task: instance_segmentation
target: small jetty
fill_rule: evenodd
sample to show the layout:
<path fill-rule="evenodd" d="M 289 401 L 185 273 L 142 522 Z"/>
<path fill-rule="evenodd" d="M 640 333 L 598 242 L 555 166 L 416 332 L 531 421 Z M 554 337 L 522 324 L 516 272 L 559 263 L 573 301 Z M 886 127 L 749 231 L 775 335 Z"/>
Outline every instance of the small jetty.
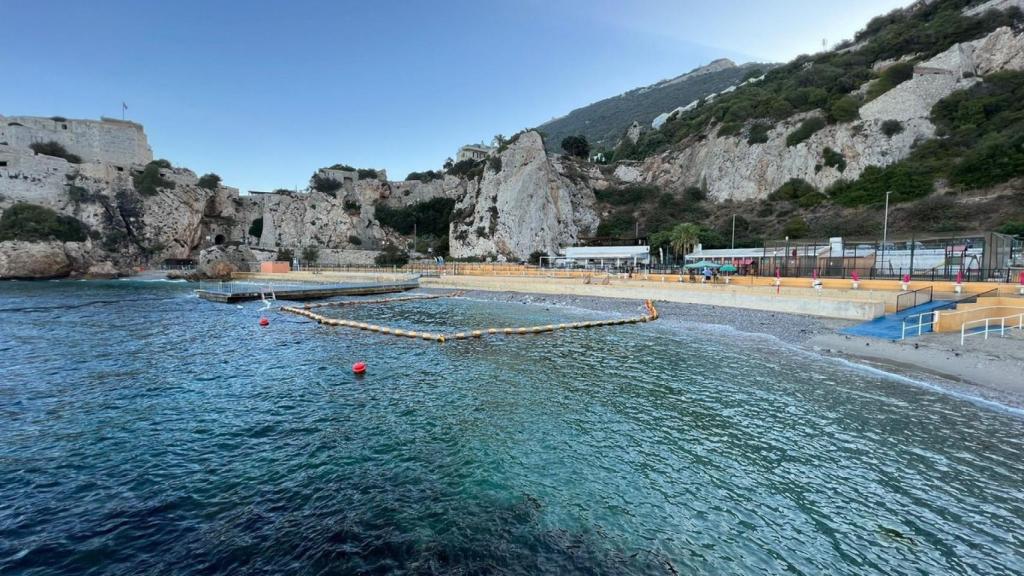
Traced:
<path fill-rule="evenodd" d="M 235 281 L 212 283 L 203 281 L 195 292 L 201 298 L 214 302 L 229 303 L 252 300 L 310 300 L 341 296 L 359 296 L 402 292 L 419 288 L 419 276 L 406 280 L 383 282 L 353 283 L 326 283 L 304 282 L 280 283 L 281 282 Z"/>

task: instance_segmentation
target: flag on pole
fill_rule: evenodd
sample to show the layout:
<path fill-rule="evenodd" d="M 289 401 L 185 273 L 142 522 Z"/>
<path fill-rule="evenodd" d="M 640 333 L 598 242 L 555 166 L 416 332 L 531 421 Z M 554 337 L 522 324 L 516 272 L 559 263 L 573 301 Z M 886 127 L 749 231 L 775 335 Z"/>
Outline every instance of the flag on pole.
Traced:
<path fill-rule="evenodd" d="M 122 101 L 122 120 L 126 119 L 125 118 L 125 114 L 128 108 L 126 102 Z"/>

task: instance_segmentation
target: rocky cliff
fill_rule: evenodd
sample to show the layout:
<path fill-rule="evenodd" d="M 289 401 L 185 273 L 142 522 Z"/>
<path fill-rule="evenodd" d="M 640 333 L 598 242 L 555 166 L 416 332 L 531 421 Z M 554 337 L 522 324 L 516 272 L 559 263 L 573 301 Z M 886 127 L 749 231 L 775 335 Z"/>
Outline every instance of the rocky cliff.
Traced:
<path fill-rule="evenodd" d="M 450 250 L 453 258 L 489 256 L 512 259 L 526 259 L 534 250 L 552 254 L 557 253 L 562 246 L 571 245 L 581 236 L 593 235 L 598 224 L 593 191 L 589 180 L 581 174 L 570 177 L 566 165 L 546 154 L 541 136 L 533 130 L 522 134 L 499 155 L 497 162 L 489 162 L 480 179 L 469 182 L 466 191 L 457 204 L 451 225 Z"/>

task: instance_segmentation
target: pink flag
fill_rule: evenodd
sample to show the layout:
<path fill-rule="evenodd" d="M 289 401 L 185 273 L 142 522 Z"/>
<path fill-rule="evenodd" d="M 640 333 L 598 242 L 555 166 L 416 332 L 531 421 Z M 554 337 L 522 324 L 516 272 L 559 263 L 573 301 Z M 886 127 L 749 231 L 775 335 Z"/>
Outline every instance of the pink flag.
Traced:
<path fill-rule="evenodd" d="M 956 278 L 956 282 L 957 284 L 961 284 L 963 280 L 963 274 L 962 270 L 958 270 L 958 272 Z"/>

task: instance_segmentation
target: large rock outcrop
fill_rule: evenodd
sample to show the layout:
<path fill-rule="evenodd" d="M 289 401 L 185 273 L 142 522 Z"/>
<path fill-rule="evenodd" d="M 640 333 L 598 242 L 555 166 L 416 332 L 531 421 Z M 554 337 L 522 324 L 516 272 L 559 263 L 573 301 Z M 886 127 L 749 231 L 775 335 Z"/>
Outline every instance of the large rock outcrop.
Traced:
<path fill-rule="evenodd" d="M 67 276 L 73 270 L 72 261 L 65 252 L 63 242 L 36 242 L 6 241 L 0 243 L 0 279 L 47 279 Z"/>
<path fill-rule="evenodd" d="M 594 193 L 583 174 L 568 176 L 560 172 L 555 162 L 546 155 L 541 137 L 537 132 L 530 131 L 522 134 L 500 154 L 500 171 L 490 161 L 481 178 L 469 183 L 466 193 L 456 205 L 451 226 L 450 249 L 453 258 L 488 256 L 510 259 L 525 259 L 534 251 L 557 252 L 560 247 L 573 244 L 581 236 L 590 235 L 597 229 L 598 217 L 594 210 Z"/>

